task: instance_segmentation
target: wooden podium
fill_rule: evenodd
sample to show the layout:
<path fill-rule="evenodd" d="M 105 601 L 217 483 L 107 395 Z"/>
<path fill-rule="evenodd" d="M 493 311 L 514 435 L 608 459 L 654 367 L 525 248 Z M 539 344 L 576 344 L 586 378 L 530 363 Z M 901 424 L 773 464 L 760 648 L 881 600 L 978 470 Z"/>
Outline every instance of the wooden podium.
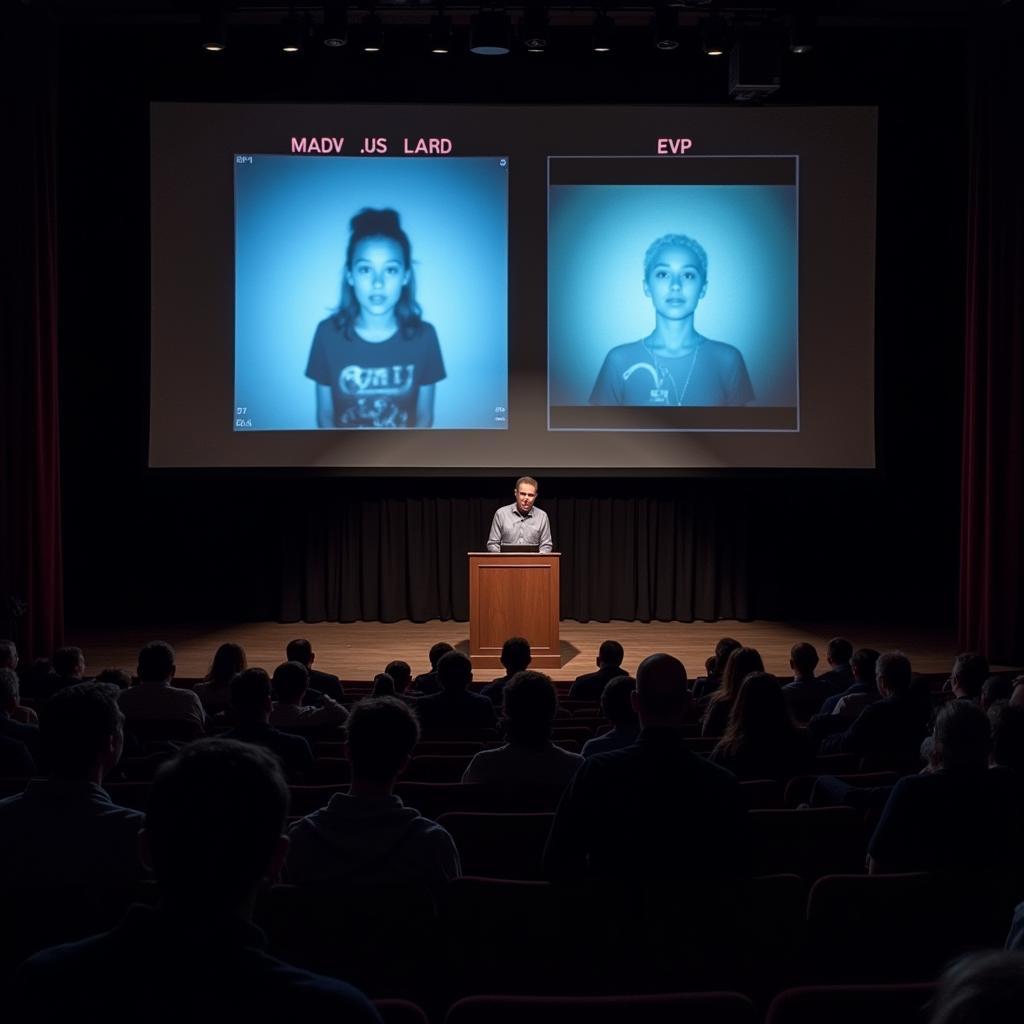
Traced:
<path fill-rule="evenodd" d="M 532 655 L 531 668 L 556 669 L 561 667 L 559 632 L 559 554 L 469 552 L 469 573 L 470 657 L 474 668 L 501 668 L 500 655 L 504 640 L 514 636 L 522 636 L 530 642 Z"/>

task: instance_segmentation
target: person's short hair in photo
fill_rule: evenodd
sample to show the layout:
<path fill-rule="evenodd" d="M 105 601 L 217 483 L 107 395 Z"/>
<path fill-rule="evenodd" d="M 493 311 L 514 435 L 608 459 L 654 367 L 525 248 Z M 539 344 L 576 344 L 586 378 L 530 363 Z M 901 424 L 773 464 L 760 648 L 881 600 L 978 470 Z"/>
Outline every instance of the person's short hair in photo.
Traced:
<path fill-rule="evenodd" d="M 987 711 L 996 703 L 1010 700 L 1013 688 L 1010 676 L 996 674 L 988 677 L 981 688 L 980 701 L 981 707 Z"/>
<path fill-rule="evenodd" d="M 828 662 L 833 665 L 844 665 L 850 662 L 854 651 L 852 643 L 847 639 L 843 637 L 835 637 L 828 642 L 826 653 L 826 657 Z"/>
<path fill-rule="evenodd" d="M 518 492 L 521 486 L 524 485 L 532 487 L 537 494 L 539 494 L 539 485 L 536 479 L 530 476 L 523 475 L 517 479 L 514 490 Z"/>
<path fill-rule="evenodd" d="M 124 717 L 118 705 L 118 689 L 110 684 L 87 682 L 72 685 L 57 691 L 39 709 L 40 746 L 42 758 L 55 778 L 82 779 L 90 775 L 99 758 L 111 749 L 111 740 L 119 755 L 122 738 Z"/>
<path fill-rule="evenodd" d="M 81 648 L 73 646 L 64 646 L 54 651 L 52 659 L 52 669 L 55 674 L 65 678 L 74 676 L 76 672 L 80 674 L 85 664 L 84 654 Z"/>
<path fill-rule="evenodd" d="M 645 657 L 637 668 L 635 705 L 643 725 L 653 720 L 664 722 L 681 719 L 689 705 L 690 695 L 688 690 L 686 669 L 680 660 L 666 653 L 656 653 Z"/>
<path fill-rule="evenodd" d="M 410 685 L 412 680 L 412 673 L 410 665 L 404 661 L 395 659 L 389 662 L 384 669 L 384 674 L 390 676 L 393 681 L 396 694 L 401 694 L 406 692 Z"/>
<path fill-rule="evenodd" d="M 267 705 L 271 698 L 272 691 L 270 675 L 263 668 L 253 667 L 238 673 L 230 681 L 230 697 L 233 714 L 239 723 L 246 723 L 258 720 L 268 711 Z"/>
<path fill-rule="evenodd" d="M 458 651 L 452 650 L 443 655 L 437 663 L 437 675 L 438 683 L 443 691 L 454 691 L 465 690 L 472 681 L 472 665 L 470 659 L 464 654 Z"/>
<path fill-rule="evenodd" d="M 598 659 L 602 664 L 611 668 L 617 668 L 621 665 L 624 658 L 624 650 L 621 644 L 615 640 L 610 639 L 602 642 L 599 648 L 598 655 Z"/>
<path fill-rule="evenodd" d="M 20 699 L 20 683 L 19 678 L 15 670 L 9 667 L 0 667 L 0 712 L 6 707 L 17 705 Z"/>
<path fill-rule="evenodd" d="M 286 647 L 286 660 L 299 662 L 308 668 L 312 662 L 313 654 L 311 642 L 307 639 L 302 638 L 298 638 L 289 642 Z"/>
<path fill-rule="evenodd" d="M 139 651 L 137 669 L 138 678 L 142 682 L 163 682 L 172 678 L 176 669 L 175 652 L 171 645 L 163 641 L 153 641 L 148 643 Z"/>
<path fill-rule="evenodd" d="M 790 664 L 794 671 L 803 677 L 813 676 L 814 671 L 819 662 L 819 655 L 814 645 L 808 642 L 798 642 L 792 646 L 790 654 Z"/>
<path fill-rule="evenodd" d="M 602 715 L 617 727 L 637 726 L 638 722 L 638 716 L 636 710 L 632 706 L 631 695 L 636 689 L 636 681 L 633 677 L 626 675 L 614 676 L 606 685 L 601 694 L 600 703 Z"/>
<path fill-rule="evenodd" d="M 900 650 L 885 652 L 879 655 L 876 664 L 876 678 L 879 683 L 884 685 L 890 695 L 895 696 L 910 694 L 913 678 L 910 659 Z"/>
<path fill-rule="evenodd" d="M 961 695 L 972 700 L 978 700 L 985 681 L 989 674 L 989 663 L 987 657 L 974 652 L 965 652 L 958 655 L 955 660 L 951 676 L 954 690 L 958 690 Z"/>
<path fill-rule="evenodd" d="M 934 729 L 935 754 L 944 769 L 971 768 L 977 769 L 987 767 L 992 745 L 991 724 L 987 715 L 979 706 L 969 701 L 948 701 L 937 713 Z"/>
<path fill-rule="evenodd" d="M 414 710 L 405 702 L 393 697 L 364 698 L 354 705 L 347 724 L 347 742 L 353 777 L 375 783 L 389 783 L 394 780 L 406 759 L 410 757 L 420 737 L 420 726 Z"/>
<path fill-rule="evenodd" d="M 860 648 L 853 653 L 850 660 L 851 670 L 858 681 L 874 685 L 876 677 L 876 665 L 880 655 L 876 649 Z"/>
<path fill-rule="evenodd" d="M 513 743 L 528 745 L 542 744 L 549 739 L 558 704 L 556 691 L 549 676 L 542 672 L 531 670 L 517 672 L 503 689 L 503 727 L 506 738 Z"/>
<path fill-rule="evenodd" d="M 393 677 L 387 673 L 385 672 L 374 675 L 371 696 L 375 698 L 380 697 L 392 697 L 396 695 L 396 685 Z"/>
<path fill-rule="evenodd" d="M 306 666 L 298 661 L 287 661 L 280 664 L 275 668 L 271 681 L 272 692 L 276 700 L 285 703 L 298 703 L 308 688 L 309 678 L 309 672 Z"/>
<path fill-rule="evenodd" d="M 18 662 L 18 654 L 15 642 L 9 639 L 0 639 L 0 668 L 9 668 L 16 669 Z"/>
<path fill-rule="evenodd" d="M 126 690 L 132 687 L 132 676 L 127 670 L 115 667 L 111 667 L 102 670 L 95 675 L 95 682 L 111 684 L 118 687 L 119 690 Z"/>
<path fill-rule="evenodd" d="M 432 670 L 437 670 L 440 659 L 446 654 L 454 650 L 453 645 L 444 641 L 433 644 L 428 653 L 428 659 Z"/>
<path fill-rule="evenodd" d="M 508 638 L 504 641 L 500 658 L 501 663 L 509 676 L 513 675 L 517 672 L 526 670 L 533 658 L 529 641 L 523 637 L 516 636 Z"/>
<path fill-rule="evenodd" d="M 1024 953 L 1017 951 L 986 951 L 965 955 L 948 967 L 940 979 L 938 989 L 933 1000 L 929 1024 L 1011 1024 L 1024 1018 Z"/>

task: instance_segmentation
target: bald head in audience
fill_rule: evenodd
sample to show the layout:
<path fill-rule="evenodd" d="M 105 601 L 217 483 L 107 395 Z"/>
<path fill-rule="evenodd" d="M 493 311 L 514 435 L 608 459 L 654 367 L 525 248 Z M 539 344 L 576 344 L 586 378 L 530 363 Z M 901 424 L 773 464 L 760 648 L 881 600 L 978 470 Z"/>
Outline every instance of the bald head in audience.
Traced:
<path fill-rule="evenodd" d="M 690 701 L 686 671 L 682 663 L 676 657 L 663 653 L 657 653 L 649 656 L 640 663 L 636 675 L 636 689 L 631 696 L 631 702 L 639 717 L 642 728 L 661 727 L 678 727 L 683 723 Z"/>

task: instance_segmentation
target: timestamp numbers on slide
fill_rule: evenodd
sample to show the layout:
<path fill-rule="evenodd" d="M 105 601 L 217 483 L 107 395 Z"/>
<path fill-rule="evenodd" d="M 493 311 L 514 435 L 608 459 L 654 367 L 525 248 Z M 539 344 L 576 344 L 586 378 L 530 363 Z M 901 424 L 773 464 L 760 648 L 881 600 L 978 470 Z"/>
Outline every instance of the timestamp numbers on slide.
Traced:
<path fill-rule="evenodd" d="M 235 411 L 234 428 L 237 430 L 251 429 L 253 426 L 252 418 L 248 415 L 248 407 L 244 406 L 236 406 Z"/>
<path fill-rule="evenodd" d="M 505 423 L 507 420 L 507 409 L 503 406 L 496 406 L 494 412 L 494 422 L 499 423 Z"/>

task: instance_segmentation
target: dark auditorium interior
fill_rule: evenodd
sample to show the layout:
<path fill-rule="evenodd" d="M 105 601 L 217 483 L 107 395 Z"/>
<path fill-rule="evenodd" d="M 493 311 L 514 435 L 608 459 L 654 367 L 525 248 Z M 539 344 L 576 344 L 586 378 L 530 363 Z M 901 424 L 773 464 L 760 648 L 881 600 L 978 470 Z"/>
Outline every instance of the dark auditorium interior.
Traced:
<path fill-rule="evenodd" d="M 2 10 L 4 161 L 0 562 L 0 861 L 7 893 L 0 929 L 0 988 L 15 1020 L 52 1019 L 95 1004 L 119 1021 L 152 995 L 153 1019 L 305 1016 L 405 1024 L 733 1024 L 1024 1020 L 1024 176 L 1020 171 L 1024 5 L 1020 0 L 673 0 L 667 3 L 194 0 L 23 0 Z M 564 465 L 454 464 L 439 441 L 436 464 L 153 465 L 153 402 L 169 399 L 154 378 L 153 104 L 453 108 L 465 119 L 504 109 L 582 109 L 599 118 L 646 107 L 762 114 L 863 107 L 876 113 L 872 387 L 824 372 L 814 383 L 834 420 L 873 423 L 872 465 Z M 486 615 L 471 564 L 519 472 L 529 474 L 555 538 L 552 644 L 529 637 L 525 663 L 500 637 L 482 657 L 473 618 Z M 516 305 L 549 298 L 509 288 L 509 377 L 539 381 Z M 505 566 L 551 566 L 543 549 L 502 554 Z M 130 953 L 135 928 L 163 951 L 149 962 Z M 742 53 L 768 63 L 744 92 Z M 175 418 L 187 425 L 194 397 L 182 392 Z M 866 236 L 851 222 L 831 244 Z M 234 948 L 222 975 L 207 960 Z M 493 597 L 510 623 L 526 614 Z M 522 198 L 512 166 L 510 216 Z"/>

